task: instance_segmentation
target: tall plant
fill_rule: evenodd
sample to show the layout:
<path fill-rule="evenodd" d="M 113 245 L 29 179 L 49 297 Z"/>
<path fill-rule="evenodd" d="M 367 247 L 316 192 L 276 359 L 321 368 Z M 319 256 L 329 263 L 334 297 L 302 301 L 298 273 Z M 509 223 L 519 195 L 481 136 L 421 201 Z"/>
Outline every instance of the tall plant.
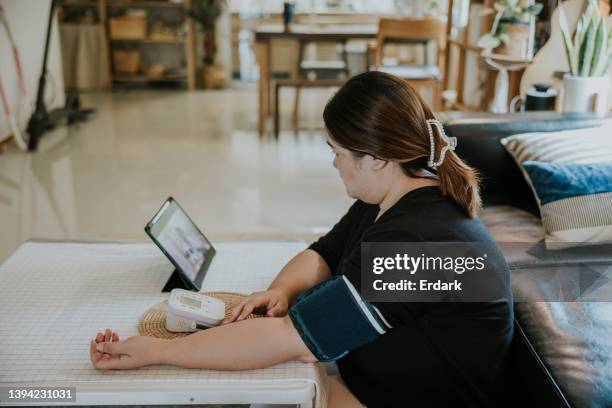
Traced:
<path fill-rule="evenodd" d="M 217 20 L 222 13 L 225 4 L 225 0 L 191 0 L 191 6 L 187 11 L 188 16 L 190 17 L 200 24 L 201 27 L 204 34 L 204 54 L 203 61 L 205 65 L 210 65 L 214 64 L 217 50 L 216 35 L 216 24 Z"/>
<path fill-rule="evenodd" d="M 581 16 L 577 24 L 576 32 L 572 41 L 571 35 L 563 7 L 560 7 L 559 18 L 560 27 L 562 32 L 565 52 L 570 74 L 575 76 L 586 77 L 597 77 L 606 75 L 612 60 L 612 30 L 608 31 L 606 25 L 606 20 L 601 14 L 597 5 L 596 0 L 589 0 L 587 7 Z"/>

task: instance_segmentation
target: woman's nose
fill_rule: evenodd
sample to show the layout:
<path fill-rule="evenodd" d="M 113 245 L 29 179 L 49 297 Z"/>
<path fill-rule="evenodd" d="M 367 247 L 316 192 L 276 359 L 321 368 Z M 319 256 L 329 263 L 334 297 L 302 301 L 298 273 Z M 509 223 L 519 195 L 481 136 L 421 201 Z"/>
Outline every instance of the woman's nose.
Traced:
<path fill-rule="evenodd" d="M 334 165 L 332 166 L 336 168 L 337 169 L 338 168 L 337 163 L 337 156 L 335 156 L 332 163 Z"/>

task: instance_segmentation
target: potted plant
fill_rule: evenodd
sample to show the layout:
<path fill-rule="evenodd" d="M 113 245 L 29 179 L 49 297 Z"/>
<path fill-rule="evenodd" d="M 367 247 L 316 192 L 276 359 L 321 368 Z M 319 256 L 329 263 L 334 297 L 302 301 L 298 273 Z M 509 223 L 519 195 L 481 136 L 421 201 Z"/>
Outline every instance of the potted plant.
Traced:
<path fill-rule="evenodd" d="M 567 112 L 586 112 L 593 111 L 601 113 L 607 109 L 607 101 L 610 83 L 608 72 L 612 57 L 612 31 L 607 31 L 606 20 L 602 16 L 595 0 L 589 0 L 587 7 L 579 19 L 573 41 L 571 35 L 564 10 L 560 6 L 559 22 L 563 37 L 564 48 L 569 70 L 564 76 L 563 110 Z"/>
<path fill-rule="evenodd" d="M 225 4 L 225 0 L 192 0 L 190 8 L 187 11 L 188 16 L 198 23 L 199 23 L 204 34 L 203 51 L 203 82 L 205 88 L 220 88 L 224 86 L 226 81 L 226 76 L 223 67 L 215 64 L 217 49 L 216 26 L 217 20 L 222 13 Z"/>
<path fill-rule="evenodd" d="M 489 15 L 495 13 L 491 31 L 482 36 L 478 42 L 478 46 L 484 49 L 487 54 L 491 53 L 494 49 L 496 54 L 505 55 L 514 59 L 527 59 L 531 58 L 530 51 L 531 33 L 530 22 L 532 18 L 536 16 L 542 11 L 543 5 L 538 3 L 528 4 L 529 2 L 518 0 L 498 0 L 494 3 L 493 8 L 487 8 L 483 10 L 483 15 Z"/>

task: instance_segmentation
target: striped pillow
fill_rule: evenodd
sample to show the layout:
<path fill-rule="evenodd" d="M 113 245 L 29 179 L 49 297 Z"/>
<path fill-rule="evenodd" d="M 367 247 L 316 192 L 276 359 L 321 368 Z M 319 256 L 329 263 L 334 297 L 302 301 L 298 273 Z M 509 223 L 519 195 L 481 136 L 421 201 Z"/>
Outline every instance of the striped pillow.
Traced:
<path fill-rule="evenodd" d="M 532 187 L 539 205 L 543 225 L 546 231 L 546 244 L 561 243 L 568 247 L 573 243 L 612 243 L 612 121 L 606 121 L 601 127 L 554 132 L 521 134 L 505 138 L 500 141 L 520 166 L 528 184 Z"/>

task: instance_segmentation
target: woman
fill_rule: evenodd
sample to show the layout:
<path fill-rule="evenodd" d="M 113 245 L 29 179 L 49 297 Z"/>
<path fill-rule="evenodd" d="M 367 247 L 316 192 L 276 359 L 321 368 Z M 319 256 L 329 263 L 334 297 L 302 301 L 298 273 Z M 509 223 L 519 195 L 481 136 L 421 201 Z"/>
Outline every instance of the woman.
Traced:
<path fill-rule="evenodd" d="M 190 367 L 233 370 L 264 367 L 294 359 L 309 362 L 318 360 L 309 341 L 287 312 L 295 309 L 298 295 L 336 275 L 342 275 L 358 288 L 360 279 L 360 247 L 362 242 L 493 242 L 477 215 L 480 205 L 477 175 L 454 154 L 454 140 L 446 137 L 433 114 L 415 91 L 403 80 L 383 73 L 369 72 L 350 79 L 327 104 L 323 114 L 327 132 L 327 141 L 335 155 L 333 164 L 337 169 L 349 195 L 357 200 L 331 231 L 291 260 L 280 272 L 267 291 L 251 294 L 233 313 L 224 325 L 175 340 L 162 340 L 138 336 L 122 341 L 109 329 L 91 342 L 91 360 L 97 368 L 128 368 L 161 363 Z M 497 405 L 501 390 L 504 361 L 513 333 L 513 318 L 507 266 L 494 244 L 494 251 L 487 254 L 495 267 L 490 273 L 498 274 L 503 296 L 494 302 L 461 304 L 445 303 L 377 303 L 373 305 L 391 329 L 376 339 L 354 349 L 337 361 L 343 383 L 332 382 L 329 406 L 488 406 Z M 269 318 L 244 320 L 255 309 L 265 309 Z"/>

